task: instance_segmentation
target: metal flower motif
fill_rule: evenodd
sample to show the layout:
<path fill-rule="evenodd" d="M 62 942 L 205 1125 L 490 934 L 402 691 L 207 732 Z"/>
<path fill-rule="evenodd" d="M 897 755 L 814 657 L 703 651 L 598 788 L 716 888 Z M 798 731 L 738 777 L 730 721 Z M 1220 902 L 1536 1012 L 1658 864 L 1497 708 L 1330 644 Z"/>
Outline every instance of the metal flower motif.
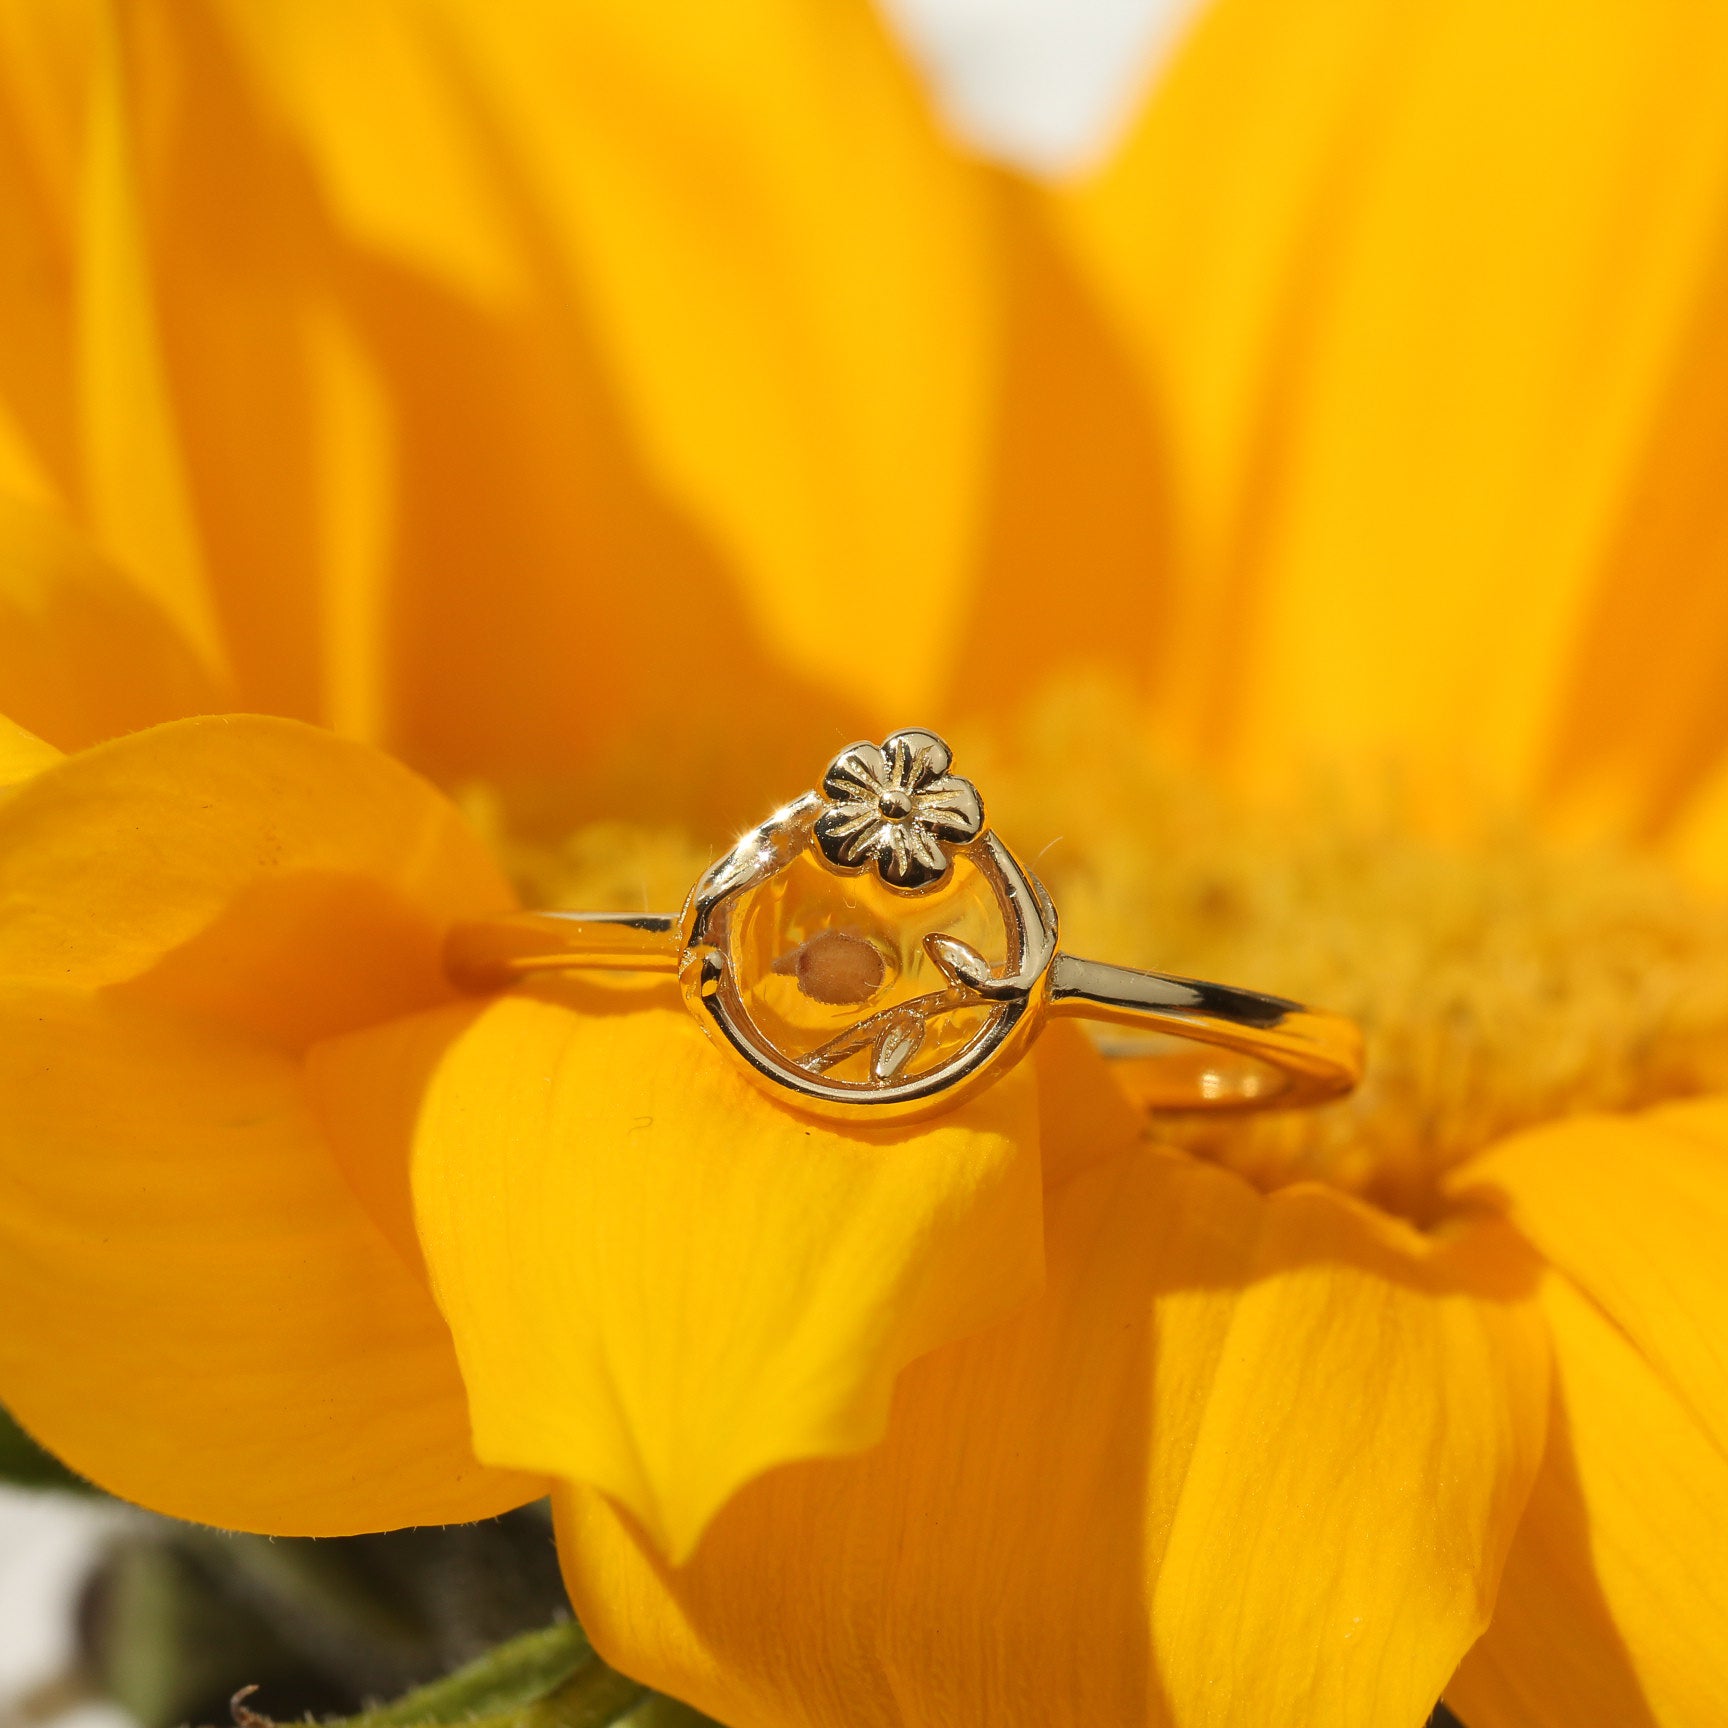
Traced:
<path fill-rule="evenodd" d="M 974 840 L 984 827 L 983 805 L 972 783 L 949 773 L 951 753 L 944 740 L 925 730 L 905 730 L 890 736 L 881 747 L 864 741 L 847 747 L 829 765 L 821 787 L 830 806 L 814 824 L 817 843 L 828 861 L 841 870 L 861 870 L 873 862 L 884 882 L 898 889 L 915 890 L 938 882 L 948 873 L 950 847 Z"/>

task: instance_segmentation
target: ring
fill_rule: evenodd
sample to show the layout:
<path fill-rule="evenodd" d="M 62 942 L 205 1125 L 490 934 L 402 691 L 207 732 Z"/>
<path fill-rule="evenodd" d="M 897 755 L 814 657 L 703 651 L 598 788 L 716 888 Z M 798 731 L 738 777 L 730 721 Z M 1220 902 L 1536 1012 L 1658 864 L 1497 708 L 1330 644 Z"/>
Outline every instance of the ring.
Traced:
<path fill-rule="evenodd" d="M 953 772 L 950 747 L 933 732 L 911 729 L 846 747 L 830 762 L 819 787 L 780 809 L 702 874 L 680 913 L 526 911 L 455 925 L 445 946 L 448 975 L 464 991 L 487 994 L 543 973 L 571 970 L 676 974 L 690 1013 L 743 1072 L 782 1101 L 821 1117 L 884 1122 L 933 1116 L 983 1089 L 1020 1060 L 1051 1016 L 1078 1016 L 1115 1029 L 1098 1043 L 1145 1109 L 1204 1110 L 1310 1106 L 1346 1095 L 1362 1077 L 1362 1037 L 1352 1020 L 1276 996 L 1086 959 L 1058 951 L 1056 910 L 1047 891 L 989 828 L 976 787 Z"/>

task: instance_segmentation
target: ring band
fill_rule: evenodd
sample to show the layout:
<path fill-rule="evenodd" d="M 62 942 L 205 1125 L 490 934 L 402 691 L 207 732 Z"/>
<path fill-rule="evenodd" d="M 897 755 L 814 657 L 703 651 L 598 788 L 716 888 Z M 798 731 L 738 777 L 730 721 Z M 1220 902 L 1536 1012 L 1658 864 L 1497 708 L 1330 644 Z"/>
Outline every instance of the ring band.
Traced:
<path fill-rule="evenodd" d="M 1119 1030 L 1098 1041 L 1132 1096 L 1147 1110 L 1201 1110 L 1305 1107 L 1345 1096 L 1362 1077 L 1362 1035 L 1350 1019 L 1264 993 L 1109 964 L 1058 951 L 1056 911 L 1045 889 L 988 828 L 975 787 L 952 773 L 949 747 L 932 732 L 906 729 L 881 744 L 854 743 L 832 760 L 821 784 L 742 839 L 700 878 L 681 913 L 525 911 L 455 925 L 446 943 L 447 972 L 462 990 L 487 994 L 549 972 L 592 971 L 676 975 L 697 1022 L 757 1082 L 794 1108 L 851 1121 L 910 1120 L 935 1114 L 982 1089 L 1018 1060 L 1050 1016 L 1079 1016 Z M 960 922 L 977 940 L 936 926 Z"/>

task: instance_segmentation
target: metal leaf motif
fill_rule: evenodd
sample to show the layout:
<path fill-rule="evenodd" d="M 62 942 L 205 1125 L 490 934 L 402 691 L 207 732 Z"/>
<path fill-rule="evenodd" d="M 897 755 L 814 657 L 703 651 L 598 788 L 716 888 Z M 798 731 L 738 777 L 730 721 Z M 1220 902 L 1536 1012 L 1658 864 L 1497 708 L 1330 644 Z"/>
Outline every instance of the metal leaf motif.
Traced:
<path fill-rule="evenodd" d="M 890 1081 L 902 1071 L 924 1042 L 926 1022 L 921 1014 L 909 1012 L 891 1017 L 876 1040 L 871 1063 L 872 1078 L 880 1084 Z"/>
<path fill-rule="evenodd" d="M 974 990 L 981 990 L 991 979 L 991 965 L 978 950 L 960 938 L 944 933 L 932 933 L 924 938 L 925 950 L 943 973 L 952 983 Z"/>

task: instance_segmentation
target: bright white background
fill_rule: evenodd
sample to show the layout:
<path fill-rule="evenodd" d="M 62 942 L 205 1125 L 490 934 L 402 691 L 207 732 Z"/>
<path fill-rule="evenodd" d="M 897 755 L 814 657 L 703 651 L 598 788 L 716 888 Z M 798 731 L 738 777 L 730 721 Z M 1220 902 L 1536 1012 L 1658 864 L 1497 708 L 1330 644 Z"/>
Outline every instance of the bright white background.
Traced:
<path fill-rule="evenodd" d="M 878 0 L 927 76 L 949 124 L 981 150 L 1046 175 L 1075 172 L 1106 154 L 1200 0 Z M 66 1498 L 0 1489 L 0 1728 L 12 1728 L 17 1701 L 62 1671 L 71 1652 L 70 1611 L 116 1510 Z M 59 1719 L 59 1728 L 123 1728 L 124 1718 L 106 1706 L 85 1706 Z"/>
<path fill-rule="evenodd" d="M 951 126 L 986 152 L 1036 171 L 1057 174 L 1081 169 L 1104 155 L 1137 106 L 1148 83 L 1165 60 L 1201 0 L 877 0 L 927 74 Z"/>

